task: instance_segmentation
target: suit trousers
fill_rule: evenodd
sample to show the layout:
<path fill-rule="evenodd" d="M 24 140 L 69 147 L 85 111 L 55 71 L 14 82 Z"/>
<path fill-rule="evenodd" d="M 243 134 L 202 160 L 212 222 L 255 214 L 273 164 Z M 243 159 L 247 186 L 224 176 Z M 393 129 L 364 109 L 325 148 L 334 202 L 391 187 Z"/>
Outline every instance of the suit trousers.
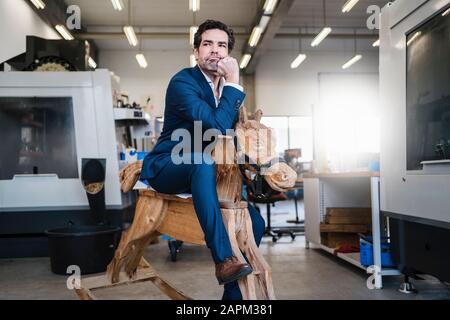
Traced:
<path fill-rule="evenodd" d="M 206 245 L 210 249 L 213 259 L 216 264 L 222 262 L 233 254 L 229 238 L 224 225 L 216 189 L 216 165 L 211 161 L 203 161 L 199 164 L 175 164 L 171 161 L 153 178 L 148 180 L 149 184 L 158 192 L 168 194 L 191 193 L 195 210 L 205 236 Z M 264 233 L 265 225 L 264 220 L 255 208 L 249 204 L 248 208 L 252 222 L 254 237 L 258 247 Z M 237 281 L 225 284 L 225 291 L 222 299 L 233 300 L 243 299 L 237 283 Z M 202 154 L 196 154 L 193 153 L 190 158 L 205 156 Z"/>

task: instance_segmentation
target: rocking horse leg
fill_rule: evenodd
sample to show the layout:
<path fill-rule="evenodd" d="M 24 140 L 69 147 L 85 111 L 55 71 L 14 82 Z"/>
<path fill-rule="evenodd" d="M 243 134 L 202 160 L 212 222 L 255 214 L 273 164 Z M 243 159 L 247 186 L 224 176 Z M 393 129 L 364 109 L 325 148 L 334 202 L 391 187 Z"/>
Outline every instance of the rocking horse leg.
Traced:
<path fill-rule="evenodd" d="M 124 265 L 128 275 L 131 279 L 135 273 L 145 249 L 148 245 L 154 232 L 163 220 L 168 208 L 167 201 L 162 199 L 144 196 L 140 196 L 137 202 L 134 220 L 130 228 L 123 233 L 122 237 L 113 259 L 108 266 L 107 271 L 107 275 L 111 282 L 115 283 L 119 281 L 119 275 L 121 270 Z"/>
<path fill-rule="evenodd" d="M 258 249 L 253 235 L 253 231 L 251 219 L 247 209 L 243 209 L 243 225 L 237 235 L 237 241 L 241 250 L 243 251 L 256 274 L 262 293 L 264 299 L 269 300 L 274 300 L 276 299 L 272 282 L 271 268 L 266 261 Z"/>
<path fill-rule="evenodd" d="M 240 250 L 236 236 L 236 211 L 239 211 L 241 209 L 222 209 L 222 214 L 224 223 L 228 233 L 233 253 L 238 259 L 241 263 L 246 263 L 246 261 Z M 250 274 L 245 277 L 239 280 L 238 281 L 239 287 L 241 291 L 244 300 L 256 300 L 255 280 L 253 274 Z"/>

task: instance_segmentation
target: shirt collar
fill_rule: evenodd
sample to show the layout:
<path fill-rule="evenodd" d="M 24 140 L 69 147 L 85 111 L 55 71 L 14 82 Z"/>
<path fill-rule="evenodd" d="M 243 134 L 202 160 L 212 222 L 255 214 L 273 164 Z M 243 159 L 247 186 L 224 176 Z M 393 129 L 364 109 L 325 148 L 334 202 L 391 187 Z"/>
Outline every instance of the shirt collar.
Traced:
<path fill-rule="evenodd" d="M 208 83 L 213 91 L 214 94 L 214 84 L 207 74 L 203 72 L 203 70 L 199 67 L 200 70 L 206 79 Z M 223 88 L 225 84 L 225 79 L 222 77 L 221 76 L 219 83 L 219 88 L 220 96 Z"/>

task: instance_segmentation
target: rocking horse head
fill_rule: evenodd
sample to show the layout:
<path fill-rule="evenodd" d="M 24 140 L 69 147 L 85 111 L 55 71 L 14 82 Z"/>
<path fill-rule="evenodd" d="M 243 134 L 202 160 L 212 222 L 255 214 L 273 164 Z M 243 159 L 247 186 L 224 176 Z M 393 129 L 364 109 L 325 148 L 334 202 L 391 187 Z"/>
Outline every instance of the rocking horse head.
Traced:
<path fill-rule="evenodd" d="M 297 176 L 296 172 L 286 164 L 284 159 L 279 157 L 276 153 L 276 138 L 275 131 L 261 123 L 262 111 L 258 109 L 251 119 L 248 115 L 247 110 L 243 107 L 240 112 L 239 119 L 235 127 L 236 136 L 235 143 L 237 163 L 238 164 L 245 183 L 254 197 L 263 199 L 269 197 L 275 193 L 284 192 L 294 186 Z"/>

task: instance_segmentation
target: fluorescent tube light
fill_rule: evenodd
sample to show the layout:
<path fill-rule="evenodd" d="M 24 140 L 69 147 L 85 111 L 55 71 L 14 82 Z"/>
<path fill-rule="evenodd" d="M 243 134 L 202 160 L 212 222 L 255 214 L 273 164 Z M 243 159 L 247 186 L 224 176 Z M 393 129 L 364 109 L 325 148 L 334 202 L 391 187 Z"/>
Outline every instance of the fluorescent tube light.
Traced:
<path fill-rule="evenodd" d="M 45 7 L 45 3 L 41 0 L 31 0 L 31 1 L 37 9 L 44 9 Z"/>
<path fill-rule="evenodd" d="M 277 4 L 278 0 L 266 0 L 263 8 L 264 12 L 264 14 L 272 14 Z"/>
<path fill-rule="evenodd" d="M 346 63 L 342 66 L 342 69 L 346 69 L 353 65 L 354 64 L 358 61 L 361 60 L 362 56 L 363 55 L 357 54 L 359 55 L 356 55 Z"/>
<path fill-rule="evenodd" d="M 348 0 L 343 7 L 342 10 L 343 13 L 349 12 L 359 1 L 360 0 Z"/>
<path fill-rule="evenodd" d="M 446 16 L 450 14 L 450 8 L 446 10 L 442 15 L 442 16 Z"/>
<path fill-rule="evenodd" d="M 124 8 L 124 4 L 123 4 L 122 0 L 111 0 L 113 6 L 116 11 L 120 11 Z"/>
<path fill-rule="evenodd" d="M 291 69 L 295 69 L 296 68 L 305 60 L 307 56 L 304 54 L 299 54 L 296 58 L 291 64 Z"/>
<path fill-rule="evenodd" d="M 380 45 L 380 39 L 376 40 L 372 45 L 374 47 L 379 47 Z"/>
<path fill-rule="evenodd" d="M 313 41 L 312 40 L 311 46 L 314 47 L 318 46 L 328 35 L 332 30 L 332 28 L 326 27 L 324 27 L 321 32 L 317 35 Z"/>
<path fill-rule="evenodd" d="M 97 62 L 96 64 L 95 60 L 91 57 L 88 58 L 88 63 L 90 67 L 94 69 L 97 68 Z"/>
<path fill-rule="evenodd" d="M 146 68 L 148 65 L 147 61 L 145 57 L 142 53 L 140 53 L 136 55 L 136 58 L 141 68 Z"/>
<path fill-rule="evenodd" d="M 132 46 L 136 46 L 138 44 L 138 40 L 135 33 L 134 28 L 131 26 L 125 26 L 123 29 L 125 33 L 130 45 Z"/>
<path fill-rule="evenodd" d="M 258 25 L 261 30 L 261 32 L 265 32 L 264 31 L 266 28 L 270 20 L 270 16 L 263 15 L 260 20 L 259 25 Z"/>
<path fill-rule="evenodd" d="M 245 54 L 241 59 L 240 64 L 240 68 L 242 69 L 246 68 L 251 58 L 251 55 L 249 54 Z"/>
<path fill-rule="evenodd" d="M 262 31 L 262 29 L 258 26 L 256 27 L 254 27 L 250 37 L 249 42 L 248 42 L 251 47 L 255 47 L 257 44 L 260 38 Z"/>
<path fill-rule="evenodd" d="M 61 35 L 64 39 L 69 40 L 73 40 L 74 38 L 68 30 L 66 29 L 64 25 L 59 24 L 55 26 L 55 28 Z"/>
<path fill-rule="evenodd" d="M 200 0 L 190 0 L 189 3 L 189 10 L 195 12 L 200 10 Z"/>
<path fill-rule="evenodd" d="M 194 38 L 196 31 L 197 33 L 198 27 L 196 26 L 191 26 L 190 29 L 190 38 L 189 42 L 192 47 L 194 44 Z"/>

